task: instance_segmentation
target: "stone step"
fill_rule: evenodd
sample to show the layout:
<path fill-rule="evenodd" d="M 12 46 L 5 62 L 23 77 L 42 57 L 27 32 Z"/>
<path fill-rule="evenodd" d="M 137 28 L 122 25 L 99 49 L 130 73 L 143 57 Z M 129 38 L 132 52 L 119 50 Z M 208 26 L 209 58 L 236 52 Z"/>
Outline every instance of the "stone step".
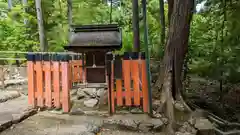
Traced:
<path fill-rule="evenodd" d="M 22 95 L 17 91 L 0 91 L 0 103 L 6 102 L 6 101 L 14 99 L 19 97 Z"/>
<path fill-rule="evenodd" d="M 11 126 L 12 124 L 16 124 L 30 116 L 36 113 L 37 111 L 37 110 L 32 108 L 28 106 L 27 99 L 27 97 L 26 96 L 22 96 L 13 100 L 10 100 L 6 102 L 0 103 L 0 132 Z"/>

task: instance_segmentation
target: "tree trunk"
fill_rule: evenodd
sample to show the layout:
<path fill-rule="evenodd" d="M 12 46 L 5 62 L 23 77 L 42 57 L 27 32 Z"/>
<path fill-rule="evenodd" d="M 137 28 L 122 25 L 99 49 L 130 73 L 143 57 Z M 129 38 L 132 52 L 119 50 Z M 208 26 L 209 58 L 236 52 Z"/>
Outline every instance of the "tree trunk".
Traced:
<path fill-rule="evenodd" d="M 168 22 L 170 26 L 170 24 L 171 16 L 173 11 L 174 1 L 175 0 L 168 0 Z"/>
<path fill-rule="evenodd" d="M 8 0 L 8 10 L 11 11 L 12 7 L 12 0 Z"/>
<path fill-rule="evenodd" d="M 140 52 L 140 43 L 139 28 L 139 10 L 138 5 L 139 7 L 138 2 L 138 0 L 132 0 L 132 13 L 133 11 L 132 19 L 133 35 L 134 38 L 133 43 L 133 48 L 134 52 Z"/>
<path fill-rule="evenodd" d="M 165 21 L 164 6 L 164 0 L 159 0 L 160 15 L 160 19 L 161 27 L 162 28 L 161 31 L 161 45 L 164 45 L 165 43 L 164 44 L 165 40 Z"/>
<path fill-rule="evenodd" d="M 47 41 L 45 36 L 44 23 L 42 12 L 41 0 L 35 0 L 36 5 L 37 17 L 38 23 L 39 35 L 40 45 L 41 51 L 47 51 Z"/>
<path fill-rule="evenodd" d="M 71 34 L 72 36 L 71 30 L 71 26 L 73 21 L 72 20 L 72 0 L 67 0 L 67 12 L 68 18 L 69 32 L 69 41 L 71 38 Z"/>
<path fill-rule="evenodd" d="M 27 0 L 22 0 L 22 4 L 24 8 L 23 7 L 25 14 L 27 11 L 26 7 L 28 3 Z M 27 25 L 27 20 L 28 19 L 24 18 L 24 24 Z"/>
<path fill-rule="evenodd" d="M 182 68 L 184 61 L 185 56 L 187 52 L 188 46 L 188 41 L 190 30 L 190 24 L 192 16 L 194 1 L 195 0 L 174 0 L 172 13 L 171 14 L 171 18 L 170 22 L 168 38 L 167 43 L 165 49 L 165 53 L 163 61 L 164 65 L 163 72 L 161 73 L 164 73 L 163 78 L 164 79 L 160 78 L 159 79 L 163 80 L 163 85 L 161 94 L 162 106 L 166 107 L 166 109 L 161 108 L 163 112 L 164 110 L 166 115 L 169 119 L 169 121 L 168 130 L 171 135 L 172 131 L 174 122 L 174 117 L 173 100 L 179 100 L 185 105 L 186 105 L 181 96 L 182 84 L 182 78 L 181 80 L 182 72 Z"/>

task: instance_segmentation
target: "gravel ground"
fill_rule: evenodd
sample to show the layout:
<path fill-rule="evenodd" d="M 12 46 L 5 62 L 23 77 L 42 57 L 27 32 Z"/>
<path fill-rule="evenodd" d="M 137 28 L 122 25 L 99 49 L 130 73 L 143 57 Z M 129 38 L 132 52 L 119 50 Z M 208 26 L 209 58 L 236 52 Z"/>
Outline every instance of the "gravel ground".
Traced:
<path fill-rule="evenodd" d="M 98 135 L 151 135 L 156 135 L 152 133 L 146 133 L 132 132 L 124 130 L 119 130 L 106 127 L 105 127 L 101 129 L 98 127 L 101 127 L 103 120 L 107 118 L 95 116 L 74 116 L 62 114 L 61 115 L 57 114 L 50 113 L 46 111 L 42 112 L 40 112 L 37 114 L 25 120 L 18 124 L 14 125 L 10 128 L 0 133 L 0 135 L 93 135 L 98 133 Z M 164 135 L 159 133 L 158 133 L 158 135 Z"/>

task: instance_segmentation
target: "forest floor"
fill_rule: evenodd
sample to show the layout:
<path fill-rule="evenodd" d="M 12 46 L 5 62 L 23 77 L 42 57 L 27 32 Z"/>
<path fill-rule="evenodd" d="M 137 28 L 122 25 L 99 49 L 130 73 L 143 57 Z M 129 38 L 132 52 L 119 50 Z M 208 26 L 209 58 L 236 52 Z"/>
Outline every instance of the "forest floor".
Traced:
<path fill-rule="evenodd" d="M 12 126 L 12 127 L 0 133 L 0 135 L 32 135 L 30 134 L 39 135 L 97 135 L 132 135 L 155 135 L 156 133 L 147 132 L 131 131 L 127 129 L 118 128 L 117 126 L 111 125 L 106 125 L 106 120 L 110 118 L 95 116 L 86 116 L 84 115 L 80 116 L 64 114 L 58 115 L 60 114 L 51 113 L 47 111 L 42 111 L 44 112 L 40 112 L 33 116 L 28 118 L 20 123 Z M 113 120 L 122 119 L 122 117 L 118 115 L 111 119 Z M 140 121 L 143 118 L 148 118 L 142 115 L 137 117 Z M 157 133 L 159 135 L 163 135 L 165 134 Z M 130 118 L 129 121 L 131 122 Z"/>
<path fill-rule="evenodd" d="M 189 81 L 190 79 L 188 87 L 185 92 L 186 94 L 186 98 L 187 102 L 190 102 L 195 104 L 203 109 L 205 109 L 223 119 L 227 120 L 231 122 L 240 122 L 240 84 L 231 84 L 223 85 L 223 89 L 224 90 L 220 91 L 220 87 L 218 82 L 201 78 L 196 76 L 190 76 Z"/>

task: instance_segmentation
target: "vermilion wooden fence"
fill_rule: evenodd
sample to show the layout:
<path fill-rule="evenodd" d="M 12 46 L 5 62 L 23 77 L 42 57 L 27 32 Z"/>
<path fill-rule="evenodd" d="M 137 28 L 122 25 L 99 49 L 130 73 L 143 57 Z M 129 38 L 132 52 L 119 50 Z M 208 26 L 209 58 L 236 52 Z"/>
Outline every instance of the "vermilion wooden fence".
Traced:
<path fill-rule="evenodd" d="M 82 60 L 71 60 L 70 63 L 70 68 L 71 66 L 70 71 L 71 69 L 70 74 L 71 72 L 70 77 L 70 79 L 72 83 L 85 83 L 86 81 L 86 68 L 84 68 L 83 64 L 84 66 L 86 62 L 84 60 L 84 64 Z"/>
<path fill-rule="evenodd" d="M 145 113 L 149 111 L 148 106 L 149 102 L 148 97 L 148 91 L 146 71 L 146 63 L 144 55 L 144 53 L 141 54 L 137 53 L 124 53 L 126 54 L 122 57 L 118 56 L 109 56 L 107 57 L 108 61 L 108 67 L 111 66 L 108 70 L 108 74 L 109 92 L 109 100 L 108 100 L 111 105 L 109 107 L 111 113 L 115 112 L 116 105 L 117 106 L 130 106 L 141 107 Z"/>
<path fill-rule="evenodd" d="M 56 55 L 57 56 L 54 55 L 50 57 L 50 55 L 34 54 L 29 54 L 27 55 L 28 65 L 28 98 L 29 104 L 34 106 L 35 107 L 62 108 L 64 112 L 69 112 L 70 108 L 70 94 L 69 96 L 70 83 L 69 79 L 70 75 L 70 71 L 68 58 L 66 55 L 61 57 L 61 58 Z"/>
<path fill-rule="evenodd" d="M 62 108 L 64 112 L 69 112 L 70 108 L 70 91 L 73 82 L 86 82 L 86 74 L 84 66 L 84 62 L 82 65 L 82 60 L 78 59 L 74 59 L 70 60 L 68 55 L 61 55 L 61 57 L 58 55 L 29 54 L 27 55 L 28 65 L 28 98 L 29 104 L 35 107 Z M 148 88 L 146 72 L 146 63 L 145 58 L 143 53 L 125 53 L 124 57 L 109 55 L 107 55 L 106 63 L 107 71 L 108 95 L 109 109 L 110 113 L 115 112 L 117 106 L 133 106 L 142 108 L 144 112 L 149 112 Z"/>

